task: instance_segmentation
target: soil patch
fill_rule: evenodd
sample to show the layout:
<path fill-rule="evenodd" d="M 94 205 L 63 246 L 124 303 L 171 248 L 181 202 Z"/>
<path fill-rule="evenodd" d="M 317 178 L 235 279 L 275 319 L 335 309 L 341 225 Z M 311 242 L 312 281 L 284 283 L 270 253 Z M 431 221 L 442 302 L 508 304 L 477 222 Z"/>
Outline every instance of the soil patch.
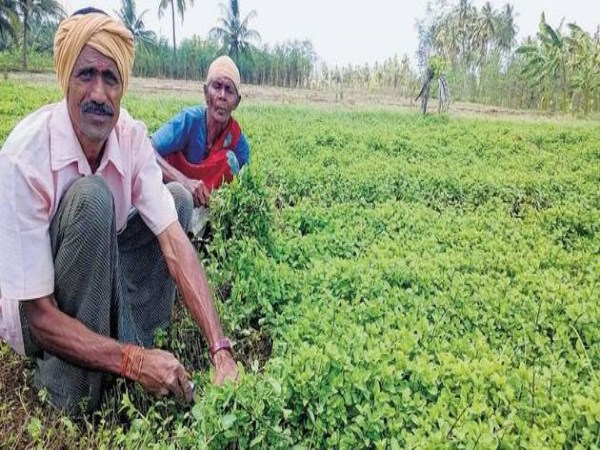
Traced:
<path fill-rule="evenodd" d="M 314 89 L 289 88 L 255 85 L 243 85 L 244 104 L 272 103 L 321 106 L 327 109 L 364 107 L 396 109 L 419 112 L 420 102 L 416 102 L 411 98 L 407 98 L 392 89 L 383 89 L 375 90 L 350 88 Z M 195 80 L 180 80 L 132 77 L 130 81 L 129 92 L 150 95 L 177 97 L 187 100 L 196 98 L 202 103 L 202 82 Z M 449 111 L 450 115 L 474 117 L 474 116 L 510 118 L 520 120 L 524 118 L 537 119 L 562 119 L 558 116 L 550 116 L 532 110 L 517 110 L 495 106 L 461 102 L 452 102 Z M 6 79 L 58 87 L 55 74 L 47 73 L 11 72 L 6 74 Z M 430 110 L 434 115 L 438 104 L 432 98 Z"/>

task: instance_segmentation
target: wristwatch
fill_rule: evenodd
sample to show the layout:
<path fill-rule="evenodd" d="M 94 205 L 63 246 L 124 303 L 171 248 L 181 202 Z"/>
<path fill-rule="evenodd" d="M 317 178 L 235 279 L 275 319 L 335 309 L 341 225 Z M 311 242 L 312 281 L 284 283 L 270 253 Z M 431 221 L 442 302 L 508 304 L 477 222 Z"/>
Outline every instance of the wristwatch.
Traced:
<path fill-rule="evenodd" d="M 214 357 L 216 353 L 220 351 L 225 349 L 232 353 L 232 347 L 231 342 L 228 338 L 224 338 L 222 339 L 217 341 L 211 346 L 210 347 L 209 351 L 210 355 L 210 359 L 214 366 Z"/>

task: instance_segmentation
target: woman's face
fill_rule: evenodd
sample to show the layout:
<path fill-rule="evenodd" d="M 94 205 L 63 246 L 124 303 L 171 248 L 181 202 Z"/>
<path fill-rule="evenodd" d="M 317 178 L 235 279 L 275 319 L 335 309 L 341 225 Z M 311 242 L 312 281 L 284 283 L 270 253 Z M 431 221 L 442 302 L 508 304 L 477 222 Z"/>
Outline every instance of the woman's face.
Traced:
<path fill-rule="evenodd" d="M 213 120 L 220 123 L 226 123 L 230 118 L 232 113 L 238 105 L 241 98 L 238 94 L 234 84 L 228 77 L 219 77 L 212 80 L 209 84 L 204 86 L 204 91 L 209 120 Z"/>

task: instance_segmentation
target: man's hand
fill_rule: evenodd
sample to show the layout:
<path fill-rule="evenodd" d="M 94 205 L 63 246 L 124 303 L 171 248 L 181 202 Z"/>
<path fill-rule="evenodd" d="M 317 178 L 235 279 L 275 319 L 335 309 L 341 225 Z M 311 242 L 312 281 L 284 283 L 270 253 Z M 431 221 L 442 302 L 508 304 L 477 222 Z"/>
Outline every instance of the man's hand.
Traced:
<path fill-rule="evenodd" d="M 214 380 L 214 384 L 221 385 L 227 380 L 235 381 L 238 375 L 238 371 L 237 366 L 234 359 L 229 351 L 224 349 L 225 350 L 220 351 L 215 354 L 213 359 L 214 361 L 216 372 Z"/>
<path fill-rule="evenodd" d="M 178 400 L 189 402 L 193 401 L 193 389 L 190 383 L 190 375 L 176 358 L 170 353 L 166 351 L 155 349 L 146 349 L 139 377 L 136 381 L 140 383 L 145 390 L 153 394 L 160 396 L 165 396 L 172 392 Z"/>
<path fill-rule="evenodd" d="M 196 207 L 201 206 L 208 206 L 210 198 L 210 193 L 208 189 L 202 180 L 194 180 L 190 179 L 186 184 L 186 188 L 190 191 L 192 195 L 194 200 L 194 204 Z"/>

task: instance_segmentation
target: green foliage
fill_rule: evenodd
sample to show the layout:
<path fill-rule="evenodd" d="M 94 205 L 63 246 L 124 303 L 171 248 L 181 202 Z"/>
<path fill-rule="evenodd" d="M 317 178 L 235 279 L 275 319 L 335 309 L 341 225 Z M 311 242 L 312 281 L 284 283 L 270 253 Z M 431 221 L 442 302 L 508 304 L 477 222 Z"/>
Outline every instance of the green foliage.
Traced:
<path fill-rule="evenodd" d="M 17 0 L 8 3 L 14 3 L 14 8 L 21 22 L 20 25 L 22 36 L 21 42 L 22 54 L 22 62 L 21 69 L 27 70 L 28 66 L 28 46 L 30 45 L 32 30 L 37 29 L 39 37 L 41 31 L 42 37 L 37 40 L 44 42 L 45 51 L 48 51 L 48 38 L 53 35 L 58 23 L 65 17 L 65 12 L 62 7 L 61 3 L 55 0 Z"/>
<path fill-rule="evenodd" d="M 0 67 L 12 70 L 26 70 L 30 69 L 34 71 L 47 70 L 47 60 L 51 59 L 54 36 L 58 23 L 64 16 L 64 12 L 60 3 L 53 0 L 10 0 L 0 2 Z M 18 64 L 15 53 L 19 47 L 21 52 Z M 33 58 L 33 64 L 30 64 L 29 58 Z M 53 64 L 49 64 L 50 70 Z"/>
<path fill-rule="evenodd" d="M 467 0 L 463 0 L 450 4 L 441 0 L 429 1 L 427 6 L 426 17 L 417 21 L 417 30 L 420 40 L 418 53 L 419 63 L 423 66 L 428 60 L 431 53 L 438 54 L 449 60 L 453 69 L 459 68 L 467 72 L 473 72 L 492 55 L 505 55 L 510 53 L 514 44 L 517 31 L 514 21 L 514 8 L 507 3 L 501 10 L 495 10 L 488 1 L 479 9 Z"/>
<path fill-rule="evenodd" d="M 170 75 L 174 78 L 178 77 L 177 43 L 176 34 L 176 23 L 175 21 L 176 13 L 179 13 L 182 22 L 183 22 L 188 5 L 193 8 L 194 0 L 160 0 L 159 2 L 158 15 L 160 19 L 163 16 L 166 10 L 170 7 L 171 11 L 172 25 L 172 34 L 173 58 L 171 61 L 171 70 Z"/>
<path fill-rule="evenodd" d="M 18 85 L 12 82 L 1 81 L 0 86 L 0 146 L 2 145 L 9 133 L 19 121 L 36 108 L 45 104 L 60 100 L 63 97 L 57 85 L 47 89 L 24 84 Z"/>
<path fill-rule="evenodd" d="M 7 40 L 11 37 L 16 38 L 15 24 L 17 23 L 17 16 L 16 11 L 12 2 L 2 1 L 0 4 L 0 49 L 2 49 L 6 46 Z"/>
<path fill-rule="evenodd" d="M 246 52 L 241 53 L 237 62 L 244 83 L 294 87 L 307 87 L 311 80 L 316 55 L 311 41 L 289 41 L 272 47 L 254 48 Z M 191 39 L 184 39 L 178 49 L 177 72 L 179 78 L 200 80 L 205 81 L 210 63 L 223 52 L 220 43 L 213 39 L 204 39 L 194 35 Z M 147 46 L 141 51 L 137 53 L 133 71 L 134 76 L 165 78 L 172 75 L 173 68 L 172 51 L 166 39 L 161 39 L 153 45 Z"/>
<path fill-rule="evenodd" d="M 529 81 L 531 90 L 535 93 L 538 100 L 538 107 L 543 110 L 580 111 L 587 115 L 598 102 L 600 81 L 600 35 L 598 31 L 593 36 L 574 24 L 568 24 L 570 35 L 564 35 L 560 28 L 555 29 L 547 23 L 542 13 L 537 40 L 520 46 L 517 50 L 517 54 L 522 55 L 524 61 L 522 72 Z"/>
<path fill-rule="evenodd" d="M 425 66 L 431 54 L 440 55 L 450 62 L 447 77 L 454 100 L 491 104 L 516 108 L 538 108 L 543 111 L 573 112 L 586 114 L 600 107 L 600 35 L 597 30 L 593 35 L 573 24 L 569 24 L 569 34 L 548 24 L 542 12 L 536 38 L 528 38 L 513 52 L 517 29 L 514 21 L 515 11 L 509 3 L 499 10 L 494 10 L 489 1 L 479 9 L 467 0 L 449 3 L 437 0 L 429 2 L 425 18 L 418 21 L 419 45 L 418 57 L 421 66 Z"/>
<path fill-rule="evenodd" d="M 598 293 L 600 274 L 599 130 L 595 123 L 465 119 L 368 110 L 330 111 L 296 107 L 244 105 L 236 113 L 252 145 L 252 162 L 238 180 L 217 192 L 210 209 L 214 235 L 202 259 L 218 299 L 218 308 L 244 370 L 237 385 L 213 386 L 203 364 L 189 366 L 197 385 L 196 404 L 187 408 L 168 399 L 140 404 L 131 388 L 117 400 L 124 423 L 113 423 L 100 414 L 97 426 L 85 425 L 78 441 L 65 425 L 56 429 L 74 446 L 84 447 L 309 448 L 596 448 L 600 443 L 600 338 Z M 16 119 L 59 93 L 45 89 L 2 84 L 0 88 L 2 123 Z M 182 105 L 167 99 L 132 97 L 125 105 L 154 128 Z M 248 356 L 248 337 L 262 333 L 272 340 L 268 362 Z M 26 428 L 42 447 L 51 430 L 32 416 Z M 165 344 L 183 353 L 182 342 L 168 342 L 175 333 L 159 336 Z M 185 319 L 174 328 L 187 327 Z M 3 141 L 9 128 L 0 131 Z"/>
<path fill-rule="evenodd" d="M 273 200 L 266 189 L 263 176 L 255 170 L 253 165 L 243 168 L 239 176 L 225 189 L 220 189 L 211 199 L 210 215 L 213 237 L 208 249 L 210 260 L 209 272 L 215 289 L 227 307 L 223 312 L 224 319 L 233 330 L 254 328 L 267 311 L 271 311 L 278 306 L 271 301 L 275 288 L 277 267 L 275 263 L 269 260 L 269 256 L 275 251 L 273 236 L 275 226 Z"/>
<path fill-rule="evenodd" d="M 218 190 L 212 198 L 210 210 L 211 218 L 214 222 L 214 247 L 223 249 L 229 242 L 246 238 L 254 238 L 262 248 L 268 249 L 272 248 L 272 230 L 274 225 L 273 206 L 273 201 L 265 187 L 265 182 L 262 175 L 255 170 L 253 166 L 245 167 L 226 189 Z M 227 259 L 235 255 L 225 255 Z"/>
<path fill-rule="evenodd" d="M 434 75 L 434 78 L 438 78 L 444 73 L 447 68 L 448 63 L 444 59 L 439 56 L 432 56 L 428 62 L 428 66 L 432 71 Z"/>
<path fill-rule="evenodd" d="M 29 50 L 27 55 L 28 63 L 28 70 L 31 72 L 52 72 L 54 69 L 54 65 L 52 55 L 48 53 L 43 53 L 33 50 Z M 0 67 L 4 70 L 8 70 L 13 71 L 21 69 L 22 59 L 22 52 L 17 49 L 8 50 L 0 52 Z"/>

